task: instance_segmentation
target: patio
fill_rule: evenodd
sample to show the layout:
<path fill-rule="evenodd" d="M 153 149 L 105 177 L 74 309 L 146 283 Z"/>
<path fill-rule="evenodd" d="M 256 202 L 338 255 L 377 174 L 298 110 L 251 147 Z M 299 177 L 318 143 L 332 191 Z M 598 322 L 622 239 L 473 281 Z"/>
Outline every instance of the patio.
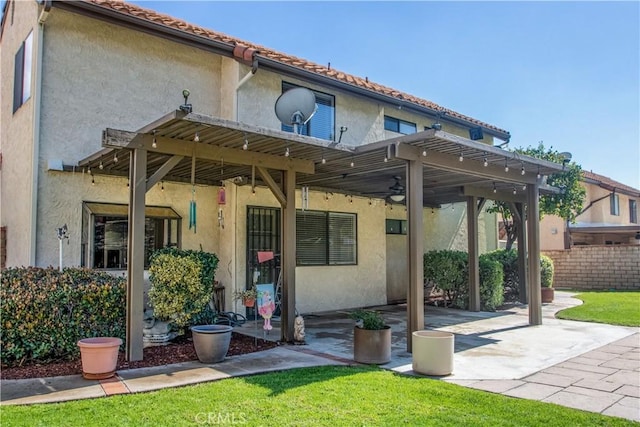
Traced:
<path fill-rule="evenodd" d="M 555 302 L 543 305 L 544 324 L 530 327 L 528 320 L 528 310 L 526 305 L 517 305 L 507 310 L 495 312 L 472 312 L 425 305 L 425 328 L 455 333 L 454 371 L 452 375 L 445 377 L 446 380 L 519 379 L 597 348 L 636 333 L 636 328 L 555 319 L 554 314 L 562 309 L 580 304 L 580 300 L 571 298 L 572 293 L 557 291 Z M 352 345 L 354 320 L 350 319 L 348 310 L 305 315 L 306 345 L 300 348 L 349 360 L 353 360 Z M 392 329 L 392 361 L 381 367 L 409 374 L 412 370 L 412 359 L 406 345 L 406 304 L 374 307 L 381 312 Z M 262 328 L 262 321 L 248 323 L 235 329 L 245 334 L 276 340 L 280 338 L 279 321 L 272 321 L 274 329 L 266 336 Z"/>

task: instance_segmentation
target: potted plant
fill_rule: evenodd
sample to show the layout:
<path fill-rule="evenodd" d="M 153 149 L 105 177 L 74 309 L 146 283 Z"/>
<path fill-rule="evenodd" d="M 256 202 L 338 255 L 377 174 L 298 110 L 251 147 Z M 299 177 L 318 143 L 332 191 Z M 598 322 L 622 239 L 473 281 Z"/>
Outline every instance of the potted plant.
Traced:
<path fill-rule="evenodd" d="M 234 291 L 234 298 L 237 300 L 241 300 L 245 307 L 254 307 L 257 296 L 257 291 L 255 286 L 253 286 L 249 289 L 246 289 L 242 291 Z"/>
<path fill-rule="evenodd" d="M 541 255 L 540 259 L 541 271 L 540 269 L 541 281 L 541 303 L 549 303 L 553 302 L 554 298 L 554 288 L 552 287 L 553 283 L 554 268 L 553 261 L 547 256 Z"/>
<path fill-rule="evenodd" d="M 356 322 L 354 329 L 354 361 L 367 364 L 384 364 L 389 362 L 391 358 L 391 328 L 386 324 L 384 319 L 378 311 L 372 310 L 357 310 L 350 315 Z"/>
<path fill-rule="evenodd" d="M 83 378 L 93 380 L 107 379 L 115 375 L 117 365 L 119 349 L 123 342 L 122 339 L 115 337 L 96 337 L 81 339 L 77 343 L 81 353 L 82 373 Z"/>

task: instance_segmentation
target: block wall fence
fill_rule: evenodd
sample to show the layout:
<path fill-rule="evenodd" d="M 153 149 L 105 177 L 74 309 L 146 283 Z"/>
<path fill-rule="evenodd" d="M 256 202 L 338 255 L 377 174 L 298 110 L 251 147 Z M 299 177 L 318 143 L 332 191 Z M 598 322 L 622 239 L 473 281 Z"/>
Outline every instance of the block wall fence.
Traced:
<path fill-rule="evenodd" d="M 590 290 L 640 290 L 640 245 L 594 245 L 592 246 L 575 246 L 568 250 L 562 250 L 544 251 L 543 253 L 554 260 L 554 288 L 568 288 Z"/>

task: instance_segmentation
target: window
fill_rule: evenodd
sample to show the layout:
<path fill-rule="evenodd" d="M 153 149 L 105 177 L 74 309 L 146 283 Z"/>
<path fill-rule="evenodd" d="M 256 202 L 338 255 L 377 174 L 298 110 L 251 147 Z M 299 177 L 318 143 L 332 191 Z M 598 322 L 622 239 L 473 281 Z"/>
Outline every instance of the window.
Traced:
<path fill-rule="evenodd" d="M 15 113 L 21 105 L 22 105 L 30 98 L 31 92 L 32 59 L 33 37 L 33 32 L 31 32 L 22 44 L 15 56 L 14 71 L 14 85 L 13 112 Z"/>
<path fill-rule="evenodd" d="M 620 215 L 619 198 L 618 194 L 612 193 L 610 196 L 610 211 L 611 215 L 618 216 Z"/>
<path fill-rule="evenodd" d="M 630 223 L 634 223 L 634 224 L 638 223 L 637 208 L 637 204 L 636 200 L 629 200 L 629 201 Z"/>
<path fill-rule="evenodd" d="M 83 210 L 82 250 L 81 265 L 92 268 L 121 269 L 126 268 L 128 240 L 128 205 L 85 202 Z M 145 210 L 145 237 L 144 264 L 147 269 L 149 265 L 149 258 L 152 252 L 163 247 L 170 246 L 179 247 L 181 218 L 172 208 L 147 206 Z"/>
<path fill-rule="evenodd" d="M 391 219 L 386 219 L 386 234 L 407 235 L 407 220 Z"/>
<path fill-rule="evenodd" d="M 301 266 L 322 265 L 357 265 L 357 241 L 356 214 L 314 211 L 297 211 L 296 222 L 297 265 Z"/>
<path fill-rule="evenodd" d="M 316 112 L 308 122 L 299 129 L 301 134 L 327 140 L 334 141 L 335 103 L 335 96 L 309 89 L 315 94 L 317 108 Z M 299 86 L 294 85 L 286 82 L 282 82 L 282 93 Z M 293 127 L 282 124 L 281 129 L 288 132 L 293 132 Z"/>
<path fill-rule="evenodd" d="M 404 134 L 412 134 L 417 132 L 416 124 L 388 116 L 384 116 L 384 126 L 385 130 L 391 131 Z"/>

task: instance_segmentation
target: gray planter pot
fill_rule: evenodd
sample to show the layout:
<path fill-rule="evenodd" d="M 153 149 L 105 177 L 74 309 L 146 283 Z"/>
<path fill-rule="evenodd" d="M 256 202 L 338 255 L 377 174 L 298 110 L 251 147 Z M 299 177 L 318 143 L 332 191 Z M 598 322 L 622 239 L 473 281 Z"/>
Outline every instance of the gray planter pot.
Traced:
<path fill-rule="evenodd" d="M 197 356 L 200 362 L 208 364 L 222 362 L 229 348 L 233 327 L 224 325 L 199 325 L 191 327 L 193 342 Z"/>
<path fill-rule="evenodd" d="M 365 364 L 384 364 L 389 362 L 391 358 L 391 327 L 379 330 L 370 330 L 354 327 L 354 361 Z"/>

